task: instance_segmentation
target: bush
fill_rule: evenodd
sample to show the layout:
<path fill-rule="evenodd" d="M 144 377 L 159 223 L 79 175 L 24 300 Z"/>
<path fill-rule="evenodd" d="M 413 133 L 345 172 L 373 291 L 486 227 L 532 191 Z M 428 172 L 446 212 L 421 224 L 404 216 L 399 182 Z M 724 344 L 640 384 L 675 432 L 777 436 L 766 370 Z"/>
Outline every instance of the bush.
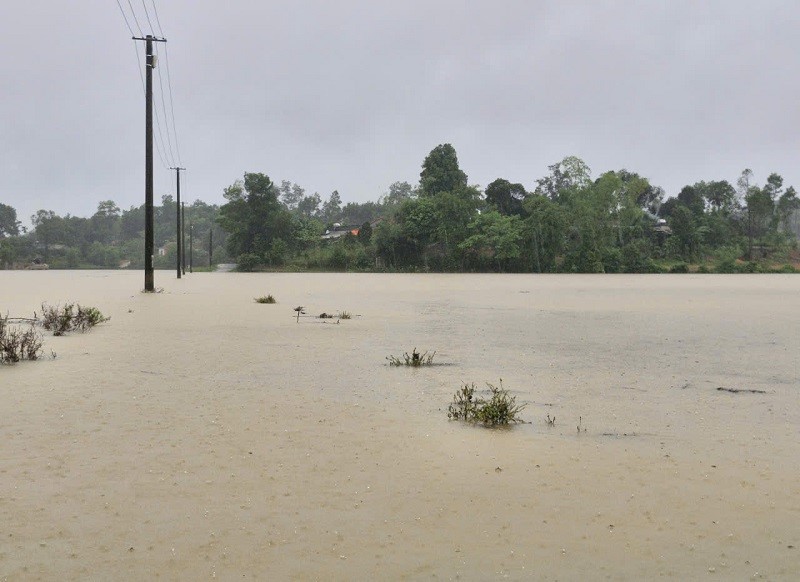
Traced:
<path fill-rule="evenodd" d="M 669 268 L 669 273 L 689 273 L 689 265 L 685 262 L 678 262 Z"/>
<path fill-rule="evenodd" d="M 270 295 L 263 296 L 256 298 L 255 297 L 255 302 L 261 304 L 275 304 L 276 302 L 275 298 L 270 294 Z"/>
<path fill-rule="evenodd" d="M 0 318 L 0 364 L 11 363 L 15 363 L 24 360 L 36 360 L 41 356 L 43 342 L 42 337 L 36 330 L 34 324 L 30 324 L 29 329 L 23 330 L 16 326 L 9 324 L 7 315 L 4 319 L 1 315 Z"/>
<path fill-rule="evenodd" d="M 796 273 L 798 271 L 790 264 L 785 264 L 781 266 L 775 268 L 770 272 L 777 273 L 784 273 L 788 274 L 792 273 Z"/>
<path fill-rule="evenodd" d="M 433 365 L 433 359 L 436 352 L 428 353 L 427 351 L 421 354 L 416 351 L 415 347 L 410 355 L 406 352 L 403 354 L 402 359 L 394 356 L 389 356 L 386 358 L 389 362 L 389 366 L 410 366 L 412 367 L 427 366 Z"/>
<path fill-rule="evenodd" d="M 237 257 L 236 261 L 237 263 L 237 270 L 243 272 L 251 272 L 262 263 L 261 257 L 259 255 L 252 253 L 243 253 Z"/>
<path fill-rule="evenodd" d="M 741 250 L 736 246 L 726 246 L 724 247 L 720 247 L 715 253 L 715 258 L 714 271 L 718 273 L 733 273 L 737 271 L 736 262 L 741 254 Z"/>
<path fill-rule="evenodd" d="M 515 399 L 503 386 L 501 378 L 499 387 L 486 383 L 491 396 L 488 400 L 475 396 L 475 383 L 466 384 L 454 395 L 454 399 L 448 408 L 448 418 L 455 420 L 478 423 L 491 427 L 524 422 L 518 415 L 527 406 L 516 404 Z"/>
<path fill-rule="evenodd" d="M 84 307 L 78 304 L 67 304 L 63 307 L 57 306 L 50 306 L 46 304 L 42 304 L 42 315 L 41 324 L 46 330 L 52 331 L 54 336 L 60 336 L 71 331 L 75 331 L 86 332 L 91 328 L 110 319 L 106 317 L 95 307 Z"/>

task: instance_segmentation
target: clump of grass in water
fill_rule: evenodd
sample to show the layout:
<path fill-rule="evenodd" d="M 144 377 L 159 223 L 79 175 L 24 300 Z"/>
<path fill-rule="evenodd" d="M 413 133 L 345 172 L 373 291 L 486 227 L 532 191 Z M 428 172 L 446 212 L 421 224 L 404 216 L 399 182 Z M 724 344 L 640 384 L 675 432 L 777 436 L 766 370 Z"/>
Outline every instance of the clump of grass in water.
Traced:
<path fill-rule="evenodd" d="M 344 320 L 348 320 L 352 317 L 349 311 L 341 311 L 339 315 L 339 318 Z"/>
<path fill-rule="evenodd" d="M 256 298 L 255 297 L 255 302 L 261 304 L 274 304 L 276 303 L 276 299 L 270 294 L 269 295 L 263 296 Z"/>
<path fill-rule="evenodd" d="M 41 335 L 37 332 L 33 323 L 31 323 L 29 328 L 25 330 L 19 328 L 8 324 L 8 315 L 4 318 L 0 315 L 0 364 L 11 363 L 15 363 L 24 360 L 29 360 L 33 361 L 39 359 L 42 351 L 43 340 Z"/>
<path fill-rule="evenodd" d="M 475 396 L 476 387 L 474 383 L 466 384 L 454 395 L 454 399 L 448 408 L 448 418 L 455 420 L 462 420 L 467 422 L 478 423 L 491 427 L 525 422 L 518 415 L 527 406 L 524 404 L 516 404 L 515 398 L 503 387 L 501 378 L 499 386 L 487 383 L 491 398 L 487 399 Z"/>
<path fill-rule="evenodd" d="M 71 331 L 85 332 L 93 327 L 111 319 L 106 317 L 96 307 L 84 307 L 78 304 L 67 304 L 63 306 L 50 306 L 43 302 L 41 324 L 47 331 L 52 331 L 54 336 L 60 336 Z"/>
<path fill-rule="evenodd" d="M 421 354 L 414 348 L 411 355 L 406 352 L 403 353 L 402 359 L 392 355 L 386 357 L 390 366 L 407 366 L 416 367 L 433 365 L 433 360 L 436 353 L 435 351 L 431 353 L 427 351 Z"/>

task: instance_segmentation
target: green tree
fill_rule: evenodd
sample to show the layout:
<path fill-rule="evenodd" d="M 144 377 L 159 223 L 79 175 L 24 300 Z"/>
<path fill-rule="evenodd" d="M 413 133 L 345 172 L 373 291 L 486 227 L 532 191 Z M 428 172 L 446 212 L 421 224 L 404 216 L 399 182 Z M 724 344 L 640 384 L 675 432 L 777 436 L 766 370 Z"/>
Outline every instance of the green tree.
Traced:
<path fill-rule="evenodd" d="M 0 203 L 0 239 L 12 236 L 18 236 L 20 233 L 20 223 L 17 219 L 17 214 L 14 208 L 6 204 Z"/>
<path fill-rule="evenodd" d="M 520 215 L 523 211 L 523 203 L 528 194 L 522 184 L 516 183 L 512 184 L 507 180 L 499 178 L 488 185 L 485 191 L 486 200 L 503 215 Z"/>
<path fill-rule="evenodd" d="M 472 263 L 480 267 L 486 261 L 491 260 L 496 268 L 501 271 L 508 270 L 514 261 L 520 258 L 522 251 L 522 244 L 523 240 L 521 219 L 518 215 L 511 216 L 503 215 L 494 209 L 477 215 L 469 226 L 470 235 L 458 245 L 471 259 Z"/>
<path fill-rule="evenodd" d="M 319 194 L 315 192 L 313 195 L 305 196 L 299 201 L 296 210 L 298 215 L 308 219 L 317 218 L 321 218 L 320 213 L 321 198 Z"/>
<path fill-rule="evenodd" d="M 243 181 L 238 181 L 224 190 L 224 196 L 227 201 L 220 209 L 218 222 L 228 234 L 227 248 L 231 256 L 236 257 L 248 252 L 265 258 L 270 249 L 273 240 L 279 238 L 288 239 L 291 235 L 291 217 L 286 209 L 278 200 L 276 190 L 268 176 L 260 173 L 245 173 Z"/>
<path fill-rule="evenodd" d="M 550 173 L 537 181 L 536 194 L 546 196 L 555 201 L 563 195 L 580 190 L 589 186 L 591 181 L 591 170 L 583 160 L 575 156 L 568 156 L 559 162 L 548 167 Z"/>
<path fill-rule="evenodd" d="M 786 232 L 790 232 L 791 228 L 790 225 L 793 214 L 800 209 L 800 198 L 798 198 L 796 190 L 790 186 L 780 197 L 776 205 L 777 221 L 781 228 Z"/>
<path fill-rule="evenodd" d="M 680 202 L 696 216 L 700 216 L 704 213 L 705 205 L 705 201 L 702 193 L 699 189 L 692 186 L 685 186 L 680 192 L 677 197 L 678 201 Z"/>
<path fill-rule="evenodd" d="M 395 182 L 390 185 L 386 194 L 382 198 L 381 203 L 386 206 L 395 207 L 405 200 L 413 198 L 415 195 L 413 187 L 408 182 L 402 181 L 404 182 Z"/>
<path fill-rule="evenodd" d="M 357 239 L 365 246 L 370 245 L 373 233 L 373 229 L 371 225 L 367 220 L 360 227 L 358 232 Z"/>
<path fill-rule="evenodd" d="M 105 244 L 109 244 L 115 239 L 120 227 L 119 223 L 120 213 L 119 207 L 112 200 L 106 200 L 99 203 L 96 213 L 91 217 L 88 236 L 90 241 Z"/>
<path fill-rule="evenodd" d="M 284 180 L 279 188 L 279 193 L 281 201 L 283 202 L 290 211 L 296 210 L 300 202 L 305 196 L 305 190 L 298 185 Z"/>
<path fill-rule="evenodd" d="M 555 271 L 557 267 L 557 258 L 562 254 L 564 247 L 566 224 L 565 212 L 563 208 L 544 195 L 534 195 L 527 198 L 523 204 L 527 215 L 523 224 L 524 245 L 531 249 L 530 258 L 530 269 L 538 273 Z"/>
<path fill-rule="evenodd" d="M 334 190 L 327 201 L 322 205 L 322 218 L 328 223 L 340 220 L 342 210 L 341 199 L 340 195 L 337 190 Z"/>
<path fill-rule="evenodd" d="M 450 192 L 467 186 L 467 176 L 459 167 L 456 151 L 451 144 L 447 143 L 436 146 L 428 155 L 423 162 L 420 178 L 420 196 L 433 196 L 441 192 Z"/>
<path fill-rule="evenodd" d="M 723 181 L 699 182 L 694 187 L 701 192 L 708 206 L 714 211 L 720 212 L 724 211 L 728 212 L 732 211 L 735 203 L 736 191 L 729 182 L 722 180 Z"/>

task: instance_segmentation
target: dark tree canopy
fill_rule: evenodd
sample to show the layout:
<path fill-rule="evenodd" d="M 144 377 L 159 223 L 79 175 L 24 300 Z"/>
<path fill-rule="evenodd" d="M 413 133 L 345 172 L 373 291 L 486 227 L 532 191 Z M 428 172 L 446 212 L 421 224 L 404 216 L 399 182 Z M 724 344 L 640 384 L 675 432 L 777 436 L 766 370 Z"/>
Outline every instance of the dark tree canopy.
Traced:
<path fill-rule="evenodd" d="M 16 210 L 12 207 L 6 204 L 0 203 L 0 238 L 4 238 L 10 236 L 15 236 L 19 235 L 19 228 L 20 224 L 17 218 Z"/>
<path fill-rule="evenodd" d="M 467 186 L 467 176 L 459 167 L 456 151 L 450 143 L 440 145 L 433 149 L 424 160 L 420 177 L 420 193 L 424 196 L 433 196 L 442 192 L 452 192 Z"/>
<path fill-rule="evenodd" d="M 518 183 L 511 183 L 507 180 L 499 178 L 488 185 L 485 191 L 486 200 L 498 210 L 502 215 L 519 215 L 523 213 L 523 202 L 527 195 L 527 193 L 523 185 Z"/>

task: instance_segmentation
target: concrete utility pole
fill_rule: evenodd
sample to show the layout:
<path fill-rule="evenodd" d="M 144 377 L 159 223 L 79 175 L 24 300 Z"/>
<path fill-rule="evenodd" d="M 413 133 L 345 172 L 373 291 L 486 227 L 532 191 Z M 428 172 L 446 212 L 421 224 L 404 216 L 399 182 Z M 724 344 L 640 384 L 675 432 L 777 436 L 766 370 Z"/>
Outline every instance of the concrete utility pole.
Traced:
<path fill-rule="evenodd" d="M 171 167 L 170 169 L 176 171 L 176 190 L 177 194 L 176 205 L 176 229 L 177 251 L 176 255 L 177 277 L 179 280 L 181 277 L 181 267 L 182 245 L 181 235 L 182 231 L 181 208 L 180 185 L 180 172 L 187 169 L 180 167 Z"/>
<path fill-rule="evenodd" d="M 153 121 L 152 98 L 152 71 L 156 65 L 156 58 L 153 52 L 153 42 L 166 42 L 166 39 L 154 37 L 148 34 L 145 38 L 133 37 L 134 40 L 145 41 L 146 60 L 145 61 L 146 79 L 145 98 L 146 102 L 145 137 L 145 283 L 144 292 L 155 292 L 153 263 L 154 245 L 153 170 Z"/>

